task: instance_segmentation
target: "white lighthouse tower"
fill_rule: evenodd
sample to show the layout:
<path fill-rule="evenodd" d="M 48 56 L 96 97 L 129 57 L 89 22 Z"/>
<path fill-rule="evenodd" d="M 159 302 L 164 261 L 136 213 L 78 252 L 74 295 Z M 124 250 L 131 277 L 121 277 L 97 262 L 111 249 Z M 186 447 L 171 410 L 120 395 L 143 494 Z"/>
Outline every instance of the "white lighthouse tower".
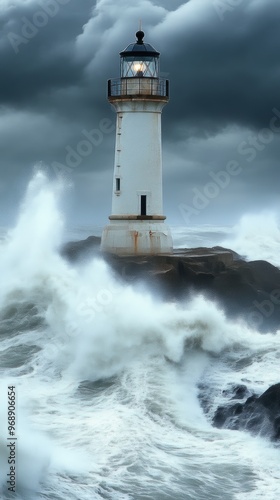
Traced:
<path fill-rule="evenodd" d="M 169 99 L 169 81 L 159 77 L 159 53 L 149 44 L 143 42 L 144 32 L 139 30 L 136 34 L 137 40 L 120 53 L 120 78 L 109 80 L 108 85 L 108 100 L 114 107 L 117 113 L 115 155 L 112 202 L 112 213 L 109 217 L 110 223 L 104 228 L 101 243 L 101 250 L 119 255 L 152 255 L 172 252 L 172 240 L 170 230 L 164 222 L 166 218 L 163 214 L 162 193 L 162 158 L 161 135 L 161 111 Z"/>

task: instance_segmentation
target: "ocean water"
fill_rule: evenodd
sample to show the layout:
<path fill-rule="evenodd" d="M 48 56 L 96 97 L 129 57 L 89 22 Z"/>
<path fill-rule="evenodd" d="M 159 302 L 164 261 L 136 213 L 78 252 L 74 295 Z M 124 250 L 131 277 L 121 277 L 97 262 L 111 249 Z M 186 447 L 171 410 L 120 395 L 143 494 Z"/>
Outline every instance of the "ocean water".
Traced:
<path fill-rule="evenodd" d="M 161 302 L 150 293 L 120 282 L 98 256 L 80 264 L 70 264 L 61 257 L 58 250 L 65 237 L 63 217 L 59 209 L 59 200 L 63 193 L 62 186 L 51 184 L 41 173 L 37 173 L 29 185 L 15 228 L 1 232 L 0 247 L 0 381 L 0 492 L 3 499 L 106 500 L 277 500 L 280 495 L 280 448 L 264 438 L 243 432 L 213 428 L 211 421 L 217 406 L 225 401 L 224 390 L 238 384 L 246 384 L 249 390 L 260 393 L 279 380 L 280 331 L 263 335 L 242 323 L 230 321 L 216 305 L 200 296 L 181 304 Z M 174 241 L 178 247 L 221 245 L 225 243 L 248 257 L 267 259 L 279 266 L 279 228 L 274 214 L 245 216 L 236 228 L 220 228 L 207 226 L 200 228 L 173 228 Z M 7 482 L 9 451 L 8 446 L 7 395 L 9 386 L 14 386 L 16 395 L 16 493 L 9 492 Z M 258 225 L 258 218 L 266 217 L 265 235 L 252 231 L 252 224 Z M 87 228 L 79 228 L 70 234 L 86 235 Z M 207 415 L 202 408 L 202 401 L 207 401 Z"/>

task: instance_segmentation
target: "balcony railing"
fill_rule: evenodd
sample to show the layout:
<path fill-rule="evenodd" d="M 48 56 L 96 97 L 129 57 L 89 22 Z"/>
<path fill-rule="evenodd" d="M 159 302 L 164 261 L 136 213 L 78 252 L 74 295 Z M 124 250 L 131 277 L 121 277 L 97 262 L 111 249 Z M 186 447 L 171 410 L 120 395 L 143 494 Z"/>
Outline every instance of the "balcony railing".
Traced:
<path fill-rule="evenodd" d="M 112 79 L 108 81 L 108 98 L 113 97 L 147 96 L 156 97 L 164 97 L 169 98 L 169 80 L 163 78 L 130 77 L 132 78 L 122 78 Z"/>

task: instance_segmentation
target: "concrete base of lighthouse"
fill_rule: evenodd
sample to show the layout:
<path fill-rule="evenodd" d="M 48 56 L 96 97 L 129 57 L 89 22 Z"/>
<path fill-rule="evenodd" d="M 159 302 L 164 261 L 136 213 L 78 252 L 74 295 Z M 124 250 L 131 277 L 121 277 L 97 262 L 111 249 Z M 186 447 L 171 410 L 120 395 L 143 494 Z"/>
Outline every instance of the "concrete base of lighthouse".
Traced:
<path fill-rule="evenodd" d="M 104 228 L 101 240 L 101 251 L 111 253 L 118 255 L 153 255 L 164 254 L 173 252 L 173 245 L 171 233 L 169 228 L 163 221 L 155 220 L 131 220 L 127 219 L 121 220 L 111 220 L 109 225 Z"/>

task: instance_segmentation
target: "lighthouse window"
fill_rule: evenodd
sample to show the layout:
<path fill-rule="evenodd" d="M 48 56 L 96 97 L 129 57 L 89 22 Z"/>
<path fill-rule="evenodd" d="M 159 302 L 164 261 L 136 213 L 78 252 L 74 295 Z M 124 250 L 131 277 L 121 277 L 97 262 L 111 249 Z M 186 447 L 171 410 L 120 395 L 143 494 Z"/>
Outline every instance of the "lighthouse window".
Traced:
<path fill-rule="evenodd" d="M 125 56 L 121 61 L 121 76 L 125 78 L 129 77 L 158 77 L 159 69 L 159 61 L 157 57 L 153 57 L 145 56 L 142 58 L 131 56 Z"/>
<path fill-rule="evenodd" d="M 145 195 L 141 195 L 141 215 L 146 216 L 147 214 L 147 196 Z"/>
<path fill-rule="evenodd" d="M 116 178 L 116 191 L 120 191 L 120 178 Z"/>

